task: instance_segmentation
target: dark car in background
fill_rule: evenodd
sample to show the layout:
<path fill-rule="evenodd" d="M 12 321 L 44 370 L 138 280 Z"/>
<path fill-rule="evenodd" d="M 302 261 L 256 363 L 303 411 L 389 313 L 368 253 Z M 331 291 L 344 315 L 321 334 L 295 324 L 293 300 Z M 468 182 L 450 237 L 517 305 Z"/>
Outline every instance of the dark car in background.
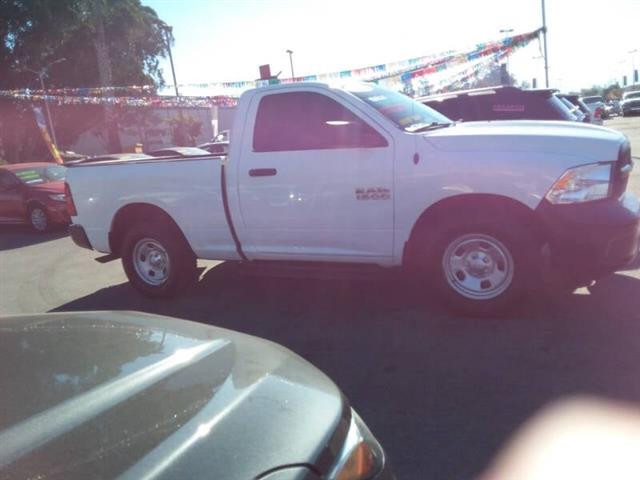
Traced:
<path fill-rule="evenodd" d="M 574 104 L 566 98 L 560 94 L 555 94 L 569 109 L 574 116 L 577 121 L 585 123 L 590 123 L 590 117 L 581 111 L 580 107 Z"/>
<path fill-rule="evenodd" d="M 434 109 L 452 119 L 466 121 L 507 120 L 547 120 L 578 121 L 569 109 L 555 94 L 557 90 L 549 89 L 524 89 L 508 86 L 493 87 L 454 92 L 445 94 L 418 98 L 417 100 Z"/>
<path fill-rule="evenodd" d="M 640 91 L 634 91 L 630 92 L 624 92 L 622 100 L 620 104 L 621 112 L 622 116 L 629 116 L 637 114 L 640 114 Z"/>
<path fill-rule="evenodd" d="M 0 165 L 0 224 L 27 224 L 40 233 L 46 231 L 56 225 L 65 225 L 71 222 L 67 212 L 66 205 L 64 181 L 66 173 L 66 167 L 52 163 L 42 162 L 33 162 L 8 165 Z"/>
<path fill-rule="evenodd" d="M 0 478 L 48 478 L 71 479 L 107 478 L 138 479 L 391 480 L 395 478 L 382 448 L 339 389 L 326 375 L 297 355 L 275 343 L 233 331 L 167 317 L 131 312 L 67 312 L 0 318 L 0 388 L 3 396 L 0 412 Z"/>
<path fill-rule="evenodd" d="M 574 115 L 581 113 L 581 115 L 577 120 L 587 123 L 593 123 L 593 115 L 591 111 L 587 105 L 580 99 L 579 95 L 571 94 L 562 94 L 560 93 L 556 95 L 561 99 L 568 102 L 572 105 L 574 109 L 573 111 Z"/>

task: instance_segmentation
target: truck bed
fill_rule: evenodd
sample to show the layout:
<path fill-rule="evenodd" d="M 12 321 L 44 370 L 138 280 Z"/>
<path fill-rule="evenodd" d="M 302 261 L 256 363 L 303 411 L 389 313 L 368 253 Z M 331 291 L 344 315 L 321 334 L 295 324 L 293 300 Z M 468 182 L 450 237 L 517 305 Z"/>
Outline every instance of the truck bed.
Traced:
<path fill-rule="evenodd" d="M 194 251 L 201 258 L 223 259 L 234 258 L 235 247 L 226 221 L 221 184 L 221 167 L 224 157 L 210 156 L 183 158 L 165 157 L 130 160 L 110 160 L 78 163 L 72 166 L 67 173 L 67 181 L 72 193 L 78 214 L 74 221 L 82 224 L 93 247 L 100 252 L 111 253 L 109 234 L 115 217 L 123 207 L 131 208 L 136 205 L 151 205 L 164 211 L 179 225 Z"/>

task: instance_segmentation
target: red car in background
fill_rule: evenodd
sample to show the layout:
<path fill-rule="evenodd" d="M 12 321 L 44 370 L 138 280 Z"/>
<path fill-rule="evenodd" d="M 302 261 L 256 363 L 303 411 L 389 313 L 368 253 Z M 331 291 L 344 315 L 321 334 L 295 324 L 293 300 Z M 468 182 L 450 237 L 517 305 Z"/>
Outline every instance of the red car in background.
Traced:
<path fill-rule="evenodd" d="M 71 221 L 66 208 L 64 181 L 66 173 L 66 166 L 43 162 L 6 165 L 0 165 L 0 224 L 28 224 L 36 231 L 43 232 L 48 230 L 55 225 L 66 225 Z"/>

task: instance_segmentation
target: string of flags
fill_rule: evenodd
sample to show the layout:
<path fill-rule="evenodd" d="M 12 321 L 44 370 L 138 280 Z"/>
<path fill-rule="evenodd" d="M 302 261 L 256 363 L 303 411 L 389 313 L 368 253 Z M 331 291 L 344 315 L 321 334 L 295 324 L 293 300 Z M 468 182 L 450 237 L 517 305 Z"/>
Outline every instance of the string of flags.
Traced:
<path fill-rule="evenodd" d="M 530 32 L 509 37 L 500 40 L 477 44 L 474 48 L 459 52 L 450 51 L 383 64 L 342 71 L 283 79 L 275 81 L 283 84 L 314 81 L 330 81 L 349 79 L 373 82 L 398 89 L 413 82 L 431 76 L 443 76 L 443 72 L 451 69 L 453 78 L 445 78 L 429 89 L 434 94 L 469 82 L 485 73 L 491 64 L 502 60 L 539 37 L 543 29 L 538 29 Z M 274 80 L 250 80 L 252 81 L 220 82 L 178 85 L 181 89 L 194 88 L 225 92 L 225 95 L 205 96 L 178 96 L 158 95 L 158 87 L 149 85 L 133 86 L 71 88 L 58 88 L 43 90 L 0 90 L 0 98 L 34 101 L 47 101 L 59 105 L 111 105 L 135 107 L 208 107 L 216 106 L 229 107 L 235 106 L 240 93 L 246 89 L 262 87 L 274 83 Z"/>
<path fill-rule="evenodd" d="M 211 107 L 216 106 L 229 107 L 233 107 L 237 105 L 238 98 L 229 96 L 208 96 L 204 97 L 186 96 L 158 96 L 158 95 L 142 97 L 132 96 L 94 96 L 60 95 L 25 92 L 15 93 L 8 95 L 4 95 L 4 91 L 0 91 L 0 98 L 4 96 L 12 99 L 21 100 L 26 100 L 35 102 L 46 101 L 58 106 L 65 105 L 108 105 L 132 107 L 153 107 L 162 108 L 195 107 Z"/>

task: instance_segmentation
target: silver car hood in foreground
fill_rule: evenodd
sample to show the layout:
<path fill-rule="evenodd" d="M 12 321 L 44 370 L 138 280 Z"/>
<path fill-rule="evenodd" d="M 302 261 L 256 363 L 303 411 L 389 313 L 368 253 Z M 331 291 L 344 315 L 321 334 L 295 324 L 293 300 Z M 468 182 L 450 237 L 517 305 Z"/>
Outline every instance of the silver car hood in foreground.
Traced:
<path fill-rule="evenodd" d="M 351 413 L 339 390 L 328 377 L 299 357 L 280 346 L 261 339 L 210 326 L 151 315 L 127 312 L 94 312 L 53 314 L 4 318 L 0 323 L 0 478 L 202 478 L 249 479 L 282 465 L 312 465 L 321 472 L 327 469 L 344 440 Z"/>

